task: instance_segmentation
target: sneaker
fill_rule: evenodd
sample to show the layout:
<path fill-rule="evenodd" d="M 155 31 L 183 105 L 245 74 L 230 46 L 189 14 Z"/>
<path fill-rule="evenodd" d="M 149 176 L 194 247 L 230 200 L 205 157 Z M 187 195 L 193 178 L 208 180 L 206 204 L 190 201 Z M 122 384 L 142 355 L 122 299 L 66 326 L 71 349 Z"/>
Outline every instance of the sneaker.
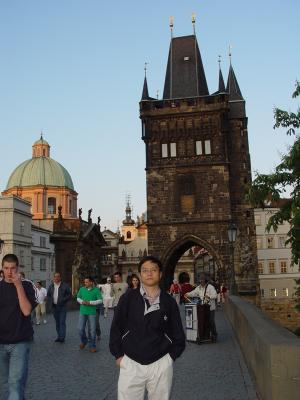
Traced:
<path fill-rule="evenodd" d="M 43 323 L 46 324 L 47 322 L 48 321 L 44 320 Z"/>
<path fill-rule="evenodd" d="M 82 350 L 85 348 L 86 344 L 82 343 L 79 345 L 79 348 Z"/>
<path fill-rule="evenodd" d="M 97 351 L 97 349 L 95 348 L 91 348 L 90 351 L 92 353 L 96 353 Z"/>
<path fill-rule="evenodd" d="M 36 322 L 36 325 L 40 325 L 40 322 Z"/>

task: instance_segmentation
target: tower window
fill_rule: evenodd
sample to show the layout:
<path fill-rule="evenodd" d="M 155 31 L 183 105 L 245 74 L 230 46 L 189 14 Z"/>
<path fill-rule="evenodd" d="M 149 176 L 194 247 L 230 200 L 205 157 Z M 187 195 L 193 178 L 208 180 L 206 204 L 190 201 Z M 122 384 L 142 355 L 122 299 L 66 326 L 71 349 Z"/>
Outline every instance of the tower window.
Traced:
<path fill-rule="evenodd" d="M 211 141 L 209 140 L 205 140 L 204 145 L 205 143 L 205 154 L 209 155 L 210 153 L 211 155 Z"/>
<path fill-rule="evenodd" d="M 168 144 L 164 143 L 163 145 L 162 143 L 162 156 L 163 158 L 167 158 L 168 156 Z"/>
<path fill-rule="evenodd" d="M 196 141 L 196 155 L 201 155 L 203 154 L 202 149 L 202 142 L 200 141 Z"/>
<path fill-rule="evenodd" d="M 131 239 L 131 232 L 129 231 L 127 231 L 126 235 L 127 239 Z"/>
<path fill-rule="evenodd" d="M 178 185 L 179 195 L 179 199 L 181 212 L 186 213 L 192 213 L 194 212 L 196 207 L 195 188 L 195 184 L 194 177 L 191 175 L 183 175 L 179 177 Z"/>
<path fill-rule="evenodd" d="M 48 199 L 48 213 L 51 214 L 56 214 L 56 198 L 52 197 L 51 197 L 49 198 Z"/>
<path fill-rule="evenodd" d="M 176 143 L 171 143 L 170 146 L 170 153 L 171 157 L 176 157 L 177 153 L 176 152 Z"/>

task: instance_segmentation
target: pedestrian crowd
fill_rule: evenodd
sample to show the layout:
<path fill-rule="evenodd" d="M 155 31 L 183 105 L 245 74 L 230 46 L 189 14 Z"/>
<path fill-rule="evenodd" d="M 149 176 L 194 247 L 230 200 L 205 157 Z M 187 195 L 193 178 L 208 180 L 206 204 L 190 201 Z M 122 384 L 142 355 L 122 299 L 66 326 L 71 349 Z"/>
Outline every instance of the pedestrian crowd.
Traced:
<path fill-rule="evenodd" d="M 109 345 L 110 351 L 115 358 L 120 371 L 118 383 L 118 400 L 143 400 L 146 390 L 149 400 L 169 400 L 171 391 L 174 361 L 183 353 L 185 346 L 185 338 L 178 305 L 192 301 L 196 298 L 200 308 L 205 305 L 208 310 L 206 318 L 212 343 L 218 339 L 215 323 L 215 310 L 220 303 L 225 301 L 227 288 L 222 284 L 211 281 L 201 274 L 199 286 L 195 287 L 190 284 L 187 273 L 180 283 L 174 279 L 167 294 L 160 286 L 163 268 L 159 259 L 147 255 L 140 262 L 138 268 L 139 276 L 132 273 L 124 283 L 120 272 L 115 272 L 112 280 L 109 276 L 102 284 L 97 284 L 91 276 L 85 276 L 75 298 L 79 306 L 78 329 L 80 351 L 87 347 L 91 353 L 97 353 L 97 342 L 101 338 L 100 313 L 106 318 L 110 311 L 113 315 Z M 60 273 L 56 272 L 48 289 L 44 288 L 41 281 L 34 283 L 26 279 L 19 269 L 19 259 L 13 254 L 3 256 L 0 280 L 0 394 L 5 382 L 8 388 L 8 400 L 24 400 L 24 394 L 28 372 L 28 361 L 33 338 L 34 314 L 36 325 L 46 324 L 46 305 L 51 308 L 55 322 L 56 334 L 55 342 L 62 344 L 66 341 L 66 330 L 67 304 L 72 298 L 71 287 L 63 281 Z"/>

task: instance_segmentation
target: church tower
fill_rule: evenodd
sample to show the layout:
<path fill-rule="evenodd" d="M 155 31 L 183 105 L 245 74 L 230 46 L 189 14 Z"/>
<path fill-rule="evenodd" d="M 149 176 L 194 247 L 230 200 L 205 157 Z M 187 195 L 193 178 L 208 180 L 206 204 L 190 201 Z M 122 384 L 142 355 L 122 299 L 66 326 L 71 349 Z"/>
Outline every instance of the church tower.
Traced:
<path fill-rule="evenodd" d="M 149 253 L 161 258 L 164 265 L 163 277 L 166 287 L 170 284 L 178 261 L 185 251 L 194 246 L 201 246 L 207 250 L 217 266 L 216 275 L 241 294 L 255 296 L 257 281 L 256 267 L 257 263 L 254 215 L 253 210 L 246 199 L 246 185 L 251 182 L 251 171 L 245 102 L 241 92 L 231 62 L 226 88 L 221 69 L 219 69 L 219 87 L 215 93 L 209 94 L 205 73 L 195 31 L 193 35 L 173 38 L 173 21 L 170 25 L 172 34 L 164 86 L 163 99 L 149 98 L 147 80 L 145 76 L 142 98 L 140 104 L 140 116 L 142 124 L 142 138 L 145 144 L 146 150 L 147 209 L 148 217 L 148 241 Z M 229 235 L 232 226 L 236 232 L 236 241 L 229 241 Z"/>

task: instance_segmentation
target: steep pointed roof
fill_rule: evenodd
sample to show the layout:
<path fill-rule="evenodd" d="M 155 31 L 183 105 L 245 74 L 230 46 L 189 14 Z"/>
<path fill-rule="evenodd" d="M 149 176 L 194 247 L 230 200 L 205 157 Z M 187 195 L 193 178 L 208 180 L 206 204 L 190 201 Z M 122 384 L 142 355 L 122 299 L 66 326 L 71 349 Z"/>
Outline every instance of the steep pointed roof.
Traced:
<path fill-rule="evenodd" d="M 229 93 L 229 100 L 244 100 L 237 81 L 232 65 L 230 64 L 229 72 L 228 77 L 226 89 L 227 90 L 225 91 Z"/>
<path fill-rule="evenodd" d="M 163 99 L 193 97 L 198 96 L 209 95 L 206 78 L 198 45 L 197 40 L 195 35 L 172 38 L 170 46 L 165 81 Z"/>
<path fill-rule="evenodd" d="M 143 87 L 142 96 L 141 100 L 148 100 L 149 98 L 149 94 L 148 90 L 147 79 L 145 75 Z"/>
<path fill-rule="evenodd" d="M 218 92 L 223 93 L 221 92 L 225 92 L 225 85 L 222 72 L 221 67 L 219 70 L 219 83 Z"/>

